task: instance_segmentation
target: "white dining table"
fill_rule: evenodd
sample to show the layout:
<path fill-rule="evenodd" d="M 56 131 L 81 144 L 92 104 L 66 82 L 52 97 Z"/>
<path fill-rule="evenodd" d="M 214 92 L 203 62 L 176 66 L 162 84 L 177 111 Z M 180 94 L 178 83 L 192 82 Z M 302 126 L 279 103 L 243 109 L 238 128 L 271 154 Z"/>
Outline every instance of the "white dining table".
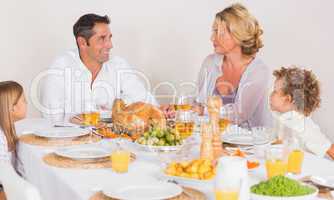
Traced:
<path fill-rule="evenodd" d="M 116 187 L 121 184 L 132 183 L 144 183 L 157 180 L 162 180 L 160 175 L 161 171 L 159 160 L 151 159 L 146 155 L 137 155 L 137 159 L 129 166 L 129 172 L 122 174 L 114 173 L 111 169 L 69 169 L 53 167 L 43 163 L 42 157 L 48 153 L 53 152 L 58 149 L 54 147 L 42 147 L 20 143 L 17 153 L 23 168 L 25 178 L 39 189 L 44 200 L 88 200 L 92 195 L 98 191 L 109 188 Z M 303 167 L 303 172 L 299 177 L 310 175 L 325 176 L 334 176 L 334 162 L 327 159 L 317 157 L 306 152 Z M 18 135 L 29 133 L 33 133 L 36 129 L 48 127 L 52 126 L 52 123 L 44 119 L 36 118 L 34 119 L 26 119 L 21 121 L 16 124 L 16 128 Z M 266 179 L 265 169 L 262 162 L 260 167 L 249 172 L 250 185 Z M 206 194 L 208 200 L 214 200 L 213 187 L 211 184 L 203 185 L 187 183 L 180 183 L 197 189 Z M 110 142 L 109 140 L 105 140 L 104 143 Z"/>

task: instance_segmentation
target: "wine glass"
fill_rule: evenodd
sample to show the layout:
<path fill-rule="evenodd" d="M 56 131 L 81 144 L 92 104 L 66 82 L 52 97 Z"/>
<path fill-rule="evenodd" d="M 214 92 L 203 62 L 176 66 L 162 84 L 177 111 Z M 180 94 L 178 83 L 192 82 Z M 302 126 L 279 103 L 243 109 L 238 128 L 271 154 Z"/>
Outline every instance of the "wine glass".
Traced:
<path fill-rule="evenodd" d="M 193 105 L 194 105 L 195 101 L 195 97 L 190 95 L 179 95 L 177 98 L 176 104 L 174 106 L 175 110 L 178 111 L 180 110 L 187 111 L 191 110 Z"/>
<path fill-rule="evenodd" d="M 181 139 L 185 139 L 192 135 L 195 127 L 194 112 L 190 110 L 186 111 L 184 110 L 180 110 L 176 112 L 175 127 L 176 134 L 179 134 L 181 138 Z"/>

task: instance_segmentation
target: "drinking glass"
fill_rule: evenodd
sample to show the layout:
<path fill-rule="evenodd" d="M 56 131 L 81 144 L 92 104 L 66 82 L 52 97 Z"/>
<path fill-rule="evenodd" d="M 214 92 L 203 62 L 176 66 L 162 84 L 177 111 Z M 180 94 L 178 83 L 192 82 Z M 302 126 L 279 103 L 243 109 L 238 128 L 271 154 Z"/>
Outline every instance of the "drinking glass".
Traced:
<path fill-rule="evenodd" d="M 184 139 L 185 139 L 192 135 L 193 133 L 194 127 L 195 129 L 194 112 L 192 111 L 188 111 L 180 110 L 176 112 L 175 127 L 176 134 L 179 134 L 183 140 Z"/>
<path fill-rule="evenodd" d="M 272 177 L 280 175 L 286 175 L 288 167 L 287 153 L 287 149 L 283 146 L 271 146 L 267 149 L 266 154 L 266 166 L 267 178 L 269 179 Z"/>
<path fill-rule="evenodd" d="M 177 100 L 175 105 L 174 106 L 175 110 L 178 111 L 180 110 L 185 111 L 190 111 L 195 102 L 195 98 L 193 96 L 189 95 L 181 95 L 177 97 Z"/>
<path fill-rule="evenodd" d="M 117 145 L 115 149 L 113 149 L 111 156 L 111 160 L 112 170 L 115 172 L 120 173 L 124 173 L 128 172 L 129 163 L 130 163 L 131 152 L 128 151 L 123 148 L 124 143 L 123 139 L 116 139 L 116 145 Z"/>
<path fill-rule="evenodd" d="M 304 158 L 304 153 L 301 147 L 300 143 L 300 139 L 296 137 L 291 137 L 288 141 L 289 156 L 288 157 L 288 172 L 291 173 L 296 174 L 300 174 L 302 170 L 302 166 Z"/>

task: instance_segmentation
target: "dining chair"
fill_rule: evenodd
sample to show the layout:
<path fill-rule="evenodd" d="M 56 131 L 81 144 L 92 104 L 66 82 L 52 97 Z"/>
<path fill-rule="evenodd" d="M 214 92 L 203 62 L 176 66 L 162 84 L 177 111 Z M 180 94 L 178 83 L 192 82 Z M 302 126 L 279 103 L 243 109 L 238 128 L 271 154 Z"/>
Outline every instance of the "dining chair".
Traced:
<path fill-rule="evenodd" d="M 31 184 L 18 175 L 12 165 L 9 163 L 0 162 L 0 182 L 3 186 L 6 197 L 6 200 L 42 200 L 40 196 L 40 194 L 36 187 L 35 187 Z"/>

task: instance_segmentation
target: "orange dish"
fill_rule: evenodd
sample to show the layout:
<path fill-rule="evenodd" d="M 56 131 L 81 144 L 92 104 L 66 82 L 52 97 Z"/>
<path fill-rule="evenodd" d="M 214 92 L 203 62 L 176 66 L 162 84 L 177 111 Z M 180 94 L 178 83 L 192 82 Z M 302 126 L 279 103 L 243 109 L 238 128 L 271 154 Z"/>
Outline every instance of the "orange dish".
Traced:
<path fill-rule="evenodd" d="M 105 128 L 99 128 L 97 131 L 98 133 L 104 137 L 113 139 L 116 138 L 123 138 L 131 140 L 136 140 L 138 136 L 136 135 L 130 136 L 127 134 L 118 134 L 112 131 L 112 129 L 108 127 L 103 127 Z"/>
<path fill-rule="evenodd" d="M 114 133 L 110 128 L 104 127 L 106 128 L 99 128 L 97 131 L 99 134 L 105 137 L 110 138 L 115 138 L 119 137 L 119 134 Z"/>
<path fill-rule="evenodd" d="M 257 161 L 247 161 L 247 165 L 248 169 L 254 169 L 258 167 L 259 167 L 260 163 Z"/>
<path fill-rule="evenodd" d="M 260 163 L 257 161 L 253 161 L 247 160 L 247 165 L 248 169 L 253 169 L 259 167 Z M 233 156 L 236 156 L 244 158 L 246 157 L 246 153 L 242 151 L 239 149 L 237 149 L 233 154 Z"/>
<path fill-rule="evenodd" d="M 169 163 L 169 164 L 165 170 L 166 175 L 175 176 L 193 179 L 202 180 L 208 180 L 213 179 L 216 173 L 215 167 L 210 160 L 204 159 L 195 159 L 195 160 L 179 162 L 173 162 Z"/>
<path fill-rule="evenodd" d="M 244 158 L 246 157 L 246 153 L 242 151 L 239 149 L 237 149 L 233 154 L 233 156 L 236 156 Z"/>

